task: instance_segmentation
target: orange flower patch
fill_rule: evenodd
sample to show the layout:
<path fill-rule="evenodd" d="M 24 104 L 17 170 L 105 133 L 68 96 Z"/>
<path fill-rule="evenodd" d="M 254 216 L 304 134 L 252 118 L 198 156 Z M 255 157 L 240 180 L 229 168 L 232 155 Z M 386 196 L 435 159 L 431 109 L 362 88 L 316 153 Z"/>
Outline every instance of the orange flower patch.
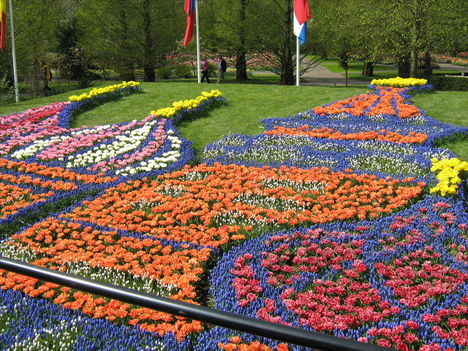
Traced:
<path fill-rule="evenodd" d="M 319 115 L 331 115 L 343 113 L 348 113 L 354 116 L 366 116 L 368 117 L 380 115 L 396 115 L 401 118 L 408 118 L 413 117 L 421 113 L 419 109 L 413 105 L 407 103 L 401 94 L 405 89 L 397 88 L 381 88 L 375 93 L 370 93 L 357 95 L 325 106 L 314 107 L 312 111 Z"/>
<path fill-rule="evenodd" d="M 242 341 L 239 337 L 233 337 L 229 340 L 232 342 L 226 344 L 222 343 L 218 343 L 218 347 L 222 350 L 227 351 L 288 351 L 289 347 L 285 344 L 279 344 L 273 349 L 270 347 L 257 341 L 250 342 L 250 343 Z"/>
<path fill-rule="evenodd" d="M 372 140 L 387 141 L 397 143 L 416 143 L 423 144 L 427 139 L 429 137 L 425 134 L 413 132 L 409 132 L 406 136 L 399 133 L 385 130 L 351 133 L 345 133 L 325 127 L 321 128 L 310 128 L 306 126 L 297 128 L 284 128 L 286 127 L 275 126 L 273 130 L 266 131 L 262 134 L 269 135 L 279 135 L 302 136 L 307 136 L 313 138 L 325 138 L 335 140 Z"/>
<path fill-rule="evenodd" d="M 19 173 L 32 174 L 53 178 L 55 183 L 58 182 L 54 179 L 59 179 L 82 182 L 88 184 L 99 184 L 111 182 L 117 180 L 119 177 L 110 177 L 106 176 L 82 174 L 67 170 L 60 167 L 50 167 L 35 163 L 27 163 L 23 161 L 17 162 L 0 158 L 0 172 L 2 168 L 15 171 Z"/>
<path fill-rule="evenodd" d="M 168 286 L 175 287 L 167 297 L 193 303 L 196 296 L 194 284 L 203 272 L 203 266 L 211 254 L 211 249 L 206 248 L 198 249 L 171 246 L 156 240 L 120 236 L 114 231 L 100 231 L 90 227 L 53 218 L 49 218 L 13 236 L 11 240 L 3 245 L 11 245 L 20 250 L 26 249 L 33 252 L 38 257 L 29 263 L 57 270 L 66 271 L 69 264 L 85 263 L 90 268 L 97 268 L 127 273 L 134 277 L 141 277 Z M 55 284 L 42 282 L 36 279 L 9 272 L 0 271 L 0 288 L 6 289 L 20 290 L 32 297 L 44 297 L 66 308 L 78 309 L 94 318 L 103 318 L 121 323 L 133 325 L 137 324 L 143 329 L 162 334 L 173 331 L 179 339 L 185 337 L 188 333 L 201 330 L 201 323 L 164 313 L 134 306 L 114 300 L 99 297 Z"/>
<path fill-rule="evenodd" d="M 4 219 L 10 215 L 15 214 L 17 211 L 32 205 L 39 202 L 44 201 L 48 198 L 54 195 L 54 193 L 50 192 L 34 194 L 31 189 L 25 189 L 12 185 L 7 184 L 0 182 L 0 219 Z M 1 173 L 0 178 L 1 180 Z"/>
<path fill-rule="evenodd" d="M 10 183 L 28 185 L 33 185 L 38 187 L 47 188 L 55 190 L 75 190 L 79 187 L 73 183 L 68 182 L 56 181 L 57 182 L 51 181 L 44 181 L 39 178 L 35 178 L 25 175 L 16 176 L 9 174 L 4 174 L 0 173 L 0 181 L 6 181 Z"/>
<path fill-rule="evenodd" d="M 0 158 L 0 222 L 8 223 L 17 219 L 20 214 L 20 210 L 30 210 L 37 209 L 39 201 L 48 204 L 56 201 L 61 197 L 66 196 L 77 190 L 85 190 L 84 184 L 88 185 L 109 183 L 117 179 L 116 177 L 105 177 L 94 175 L 81 174 L 73 172 L 57 167 L 49 167 L 34 163 L 16 162 Z"/>
<path fill-rule="evenodd" d="M 124 183 L 107 190 L 103 196 L 92 201 L 87 201 L 64 217 L 74 220 L 93 222 L 103 226 L 151 235 L 156 237 L 217 247 L 233 240 L 245 239 L 250 231 L 276 230 L 298 225 L 306 225 L 341 220 L 375 218 L 406 206 L 409 201 L 421 193 L 424 183 L 414 184 L 411 178 L 403 180 L 379 179 L 374 175 L 362 175 L 331 171 L 325 167 L 312 169 L 255 167 L 216 164 L 212 166 L 202 165 L 186 167 L 182 170 L 159 176 L 157 180 L 140 180 Z"/>

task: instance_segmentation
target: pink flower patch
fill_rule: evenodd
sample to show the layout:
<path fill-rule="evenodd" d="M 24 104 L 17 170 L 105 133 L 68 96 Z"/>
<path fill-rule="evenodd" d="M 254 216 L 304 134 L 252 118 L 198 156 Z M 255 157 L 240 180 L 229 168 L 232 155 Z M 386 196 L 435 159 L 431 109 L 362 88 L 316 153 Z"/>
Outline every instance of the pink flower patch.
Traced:
<path fill-rule="evenodd" d="M 437 263 L 440 254 L 434 252 L 430 246 L 423 250 L 418 250 L 400 259 L 393 260 L 390 264 L 376 263 L 375 266 L 376 271 L 386 280 L 385 285 L 391 287 L 395 295 L 400 297 L 400 302 L 411 308 L 415 308 L 425 303 L 432 298 L 450 294 L 456 290 L 468 278 L 468 274 L 453 268 L 447 267 L 441 264 Z"/>

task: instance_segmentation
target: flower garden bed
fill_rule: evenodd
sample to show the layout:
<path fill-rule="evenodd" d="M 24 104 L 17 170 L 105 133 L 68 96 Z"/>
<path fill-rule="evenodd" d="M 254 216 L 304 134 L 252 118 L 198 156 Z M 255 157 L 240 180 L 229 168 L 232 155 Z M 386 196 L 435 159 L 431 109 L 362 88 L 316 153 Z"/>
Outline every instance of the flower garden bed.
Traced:
<path fill-rule="evenodd" d="M 459 128 L 435 121 L 410 102 L 409 88 L 378 87 L 364 94 L 306 111 L 293 117 L 264 119 L 265 132 L 256 136 L 229 135 L 205 148 L 201 165 L 187 165 L 194 158 L 190 143 L 179 136 L 175 124 L 188 113 L 198 113 L 225 101 L 218 91 L 204 93 L 196 99 L 177 102 L 170 107 L 155 110 L 140 121 L 88 128 L 68 129 L 72 116 L 84 107 L 140 91 L 137 85 L 131 84 L 71 99 L 75 100 L 0 118 L 0 182 L 0 214 L 8 221 L 18 221 L 33 211 L 41 212 L 42 204 L 83 191 L 82 196 L 71 197 L 74 205 L 42 212 L 42 217 L 3 240 L 0 246 L 1 255 L 58 270 L 142 291 L 271 321 L 404 350 L 461 350 L 467 346 L 467 218 L 464 205 L 468 163 L 457 161 L 449 150 L 434 147 L 439 139 L 468 134 L 467 128 Z M 2 271 L 0 275 L 0 347 L 23 350 L 60 345 L 61 349 L 125 349 L 216 350 L 297 350 L 301 348 L 176 317 Z M 82 189 L 95 189 L 98 195 Z"/>

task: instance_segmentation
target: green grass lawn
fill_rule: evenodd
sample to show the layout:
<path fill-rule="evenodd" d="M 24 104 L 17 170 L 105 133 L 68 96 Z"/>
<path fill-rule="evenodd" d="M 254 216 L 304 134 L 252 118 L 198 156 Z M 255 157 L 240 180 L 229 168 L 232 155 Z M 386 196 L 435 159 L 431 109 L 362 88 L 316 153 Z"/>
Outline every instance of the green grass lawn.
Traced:
<path fill-rule="evenodd" d="M 343 99 L 364 92 L 365 87 L 302 87 L 259 84 L 239 84 L 229 80 L 224 84 L 199 84 L 192 82 L 173 82 L 141 83 L 145 93 L 125 97 L 117 101 L 110 102 L 79 114 L 72 123 L 72 127 L 90 126 L 142 119 L 148 115 L 150 111 L 158 108 L 170 106 L 173 101 L 194 98 L 203 90 L 220 89 L 229 101 L 228 105 L 213 110 L 203 116 L 179 121 L 178 128 L 183 136 L 193 142 L 195 150 L 199 152 L 208 144 L 221 138 L 228 133 L 234 133 L 255 135 L 263 131 L 258 122 L 262 119 L 269 117 L 283 117 L 296 114 L 316 106 Z M 424 109 L 429 116 L 448 123 L 467 126 L 468 92 L 437 92 L 432 94 L 418 95 L 413 99 L 417 106 Z M 0 107 L 0 115 L 24 111 L 25 109 L 44 105 L 54 101 L 66 101 L 70 93 L 36 99 Z M 468 140 L 463 140 L 447 145 L 463 159 L 468 160 Z M 112 84 L 109 82 L 99 82 L 99 86 Z"/>
<path fill-rule="evenodd" d="M 468 127 L 468 92 L 453 91 L 449 92 L 436 91 L 436 92 L 428 94 L 421 94 L 413 96 L 412 100 L 415 105 L 424 110 L 427 115 L 435 119 L 454 125 Z M 448 148 L 459 156 L 459 158 L 468 161 L 468 138 L 464 140 L 459 140 L 445 144 L 444 147 Z"/>

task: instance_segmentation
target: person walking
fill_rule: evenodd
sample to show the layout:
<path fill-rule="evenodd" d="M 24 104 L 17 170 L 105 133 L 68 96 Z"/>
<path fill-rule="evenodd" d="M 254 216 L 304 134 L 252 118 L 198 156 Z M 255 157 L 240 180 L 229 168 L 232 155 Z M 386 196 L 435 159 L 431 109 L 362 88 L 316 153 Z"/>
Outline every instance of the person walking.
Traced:
<path fill-rule="evenodd" d="M 209 66 L 206 58 L 204 58 L 202 64 L 202 75 L 201 82 L 203 82 L 206 77 L 207 83 L 210 83 L 209 76 Z"/>
<path fill-rule="evenodd" d="M 218 67 L 218 79 L 217 83 L 219 83 L 225 80 L 225 73 L 227 69 L 227 64 L 222 55 L 219 56 Z"/>

